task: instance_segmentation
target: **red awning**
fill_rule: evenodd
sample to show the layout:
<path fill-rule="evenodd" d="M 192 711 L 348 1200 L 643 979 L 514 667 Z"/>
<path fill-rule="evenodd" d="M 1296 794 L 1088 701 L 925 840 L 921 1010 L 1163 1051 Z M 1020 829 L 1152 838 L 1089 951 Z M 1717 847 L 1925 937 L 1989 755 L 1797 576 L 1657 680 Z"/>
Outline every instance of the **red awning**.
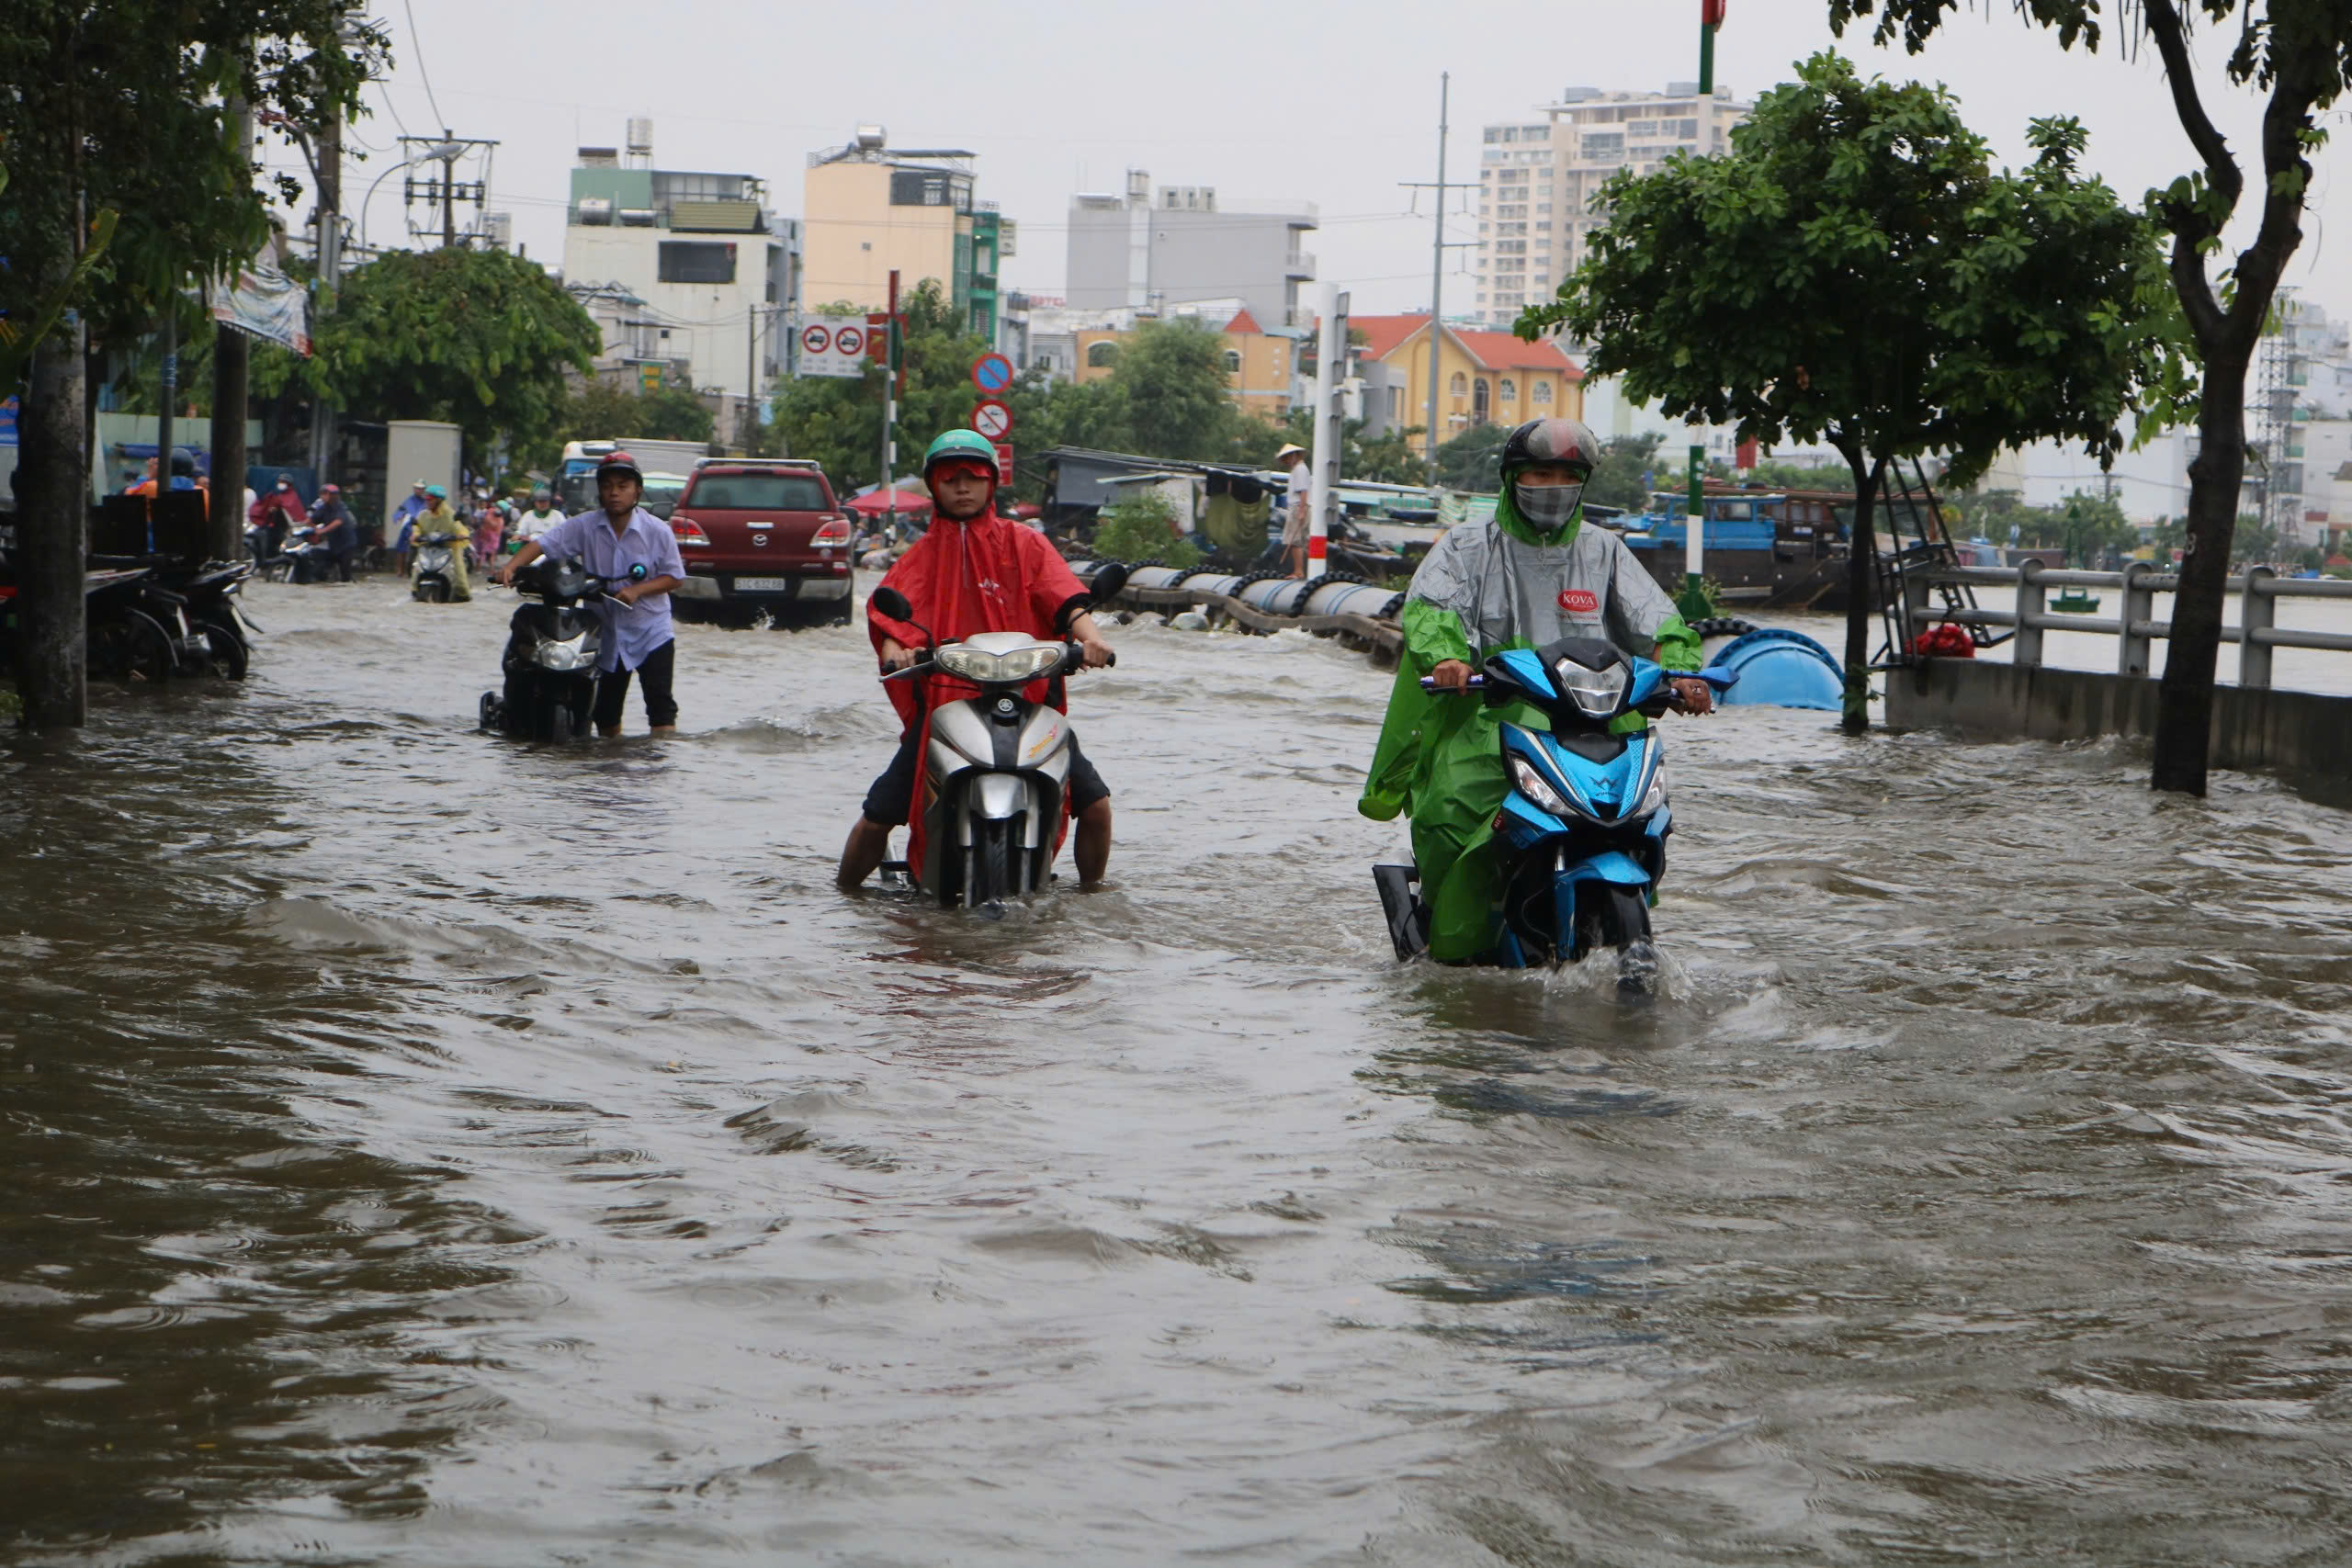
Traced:
<path fill-rule="evenodd" d="M 848 508 L 866 516 L 880 516 L 893 510 L 902 513 L 929 513 L 933 508 L 933 499 L 926 491 L 901 488 L 896 492 L 895 506 L 890 493 L 877 489 L 866 494 L 852 498 L 846 503 Z"/>

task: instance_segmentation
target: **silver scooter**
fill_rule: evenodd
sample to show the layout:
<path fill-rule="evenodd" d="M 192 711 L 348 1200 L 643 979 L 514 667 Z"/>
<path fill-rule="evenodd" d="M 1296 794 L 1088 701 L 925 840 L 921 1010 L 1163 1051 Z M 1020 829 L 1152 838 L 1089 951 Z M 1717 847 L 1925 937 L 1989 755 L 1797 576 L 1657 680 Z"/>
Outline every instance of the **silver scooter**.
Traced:
<path fill-rule="evenodd" d="M 983 909 L 1046 886 L 1068 813 L 1067 786 L 1071 757 L 1070 731 L 1065 716 L 1048 703 L 1032 703 L 1021 692 L 1030 682 L 1084 667 L 1084 650 L 1075 642 L 1040 641 L 1021 632 L 986 633 L 922 651 L 914 664 L 884 678 L 913 680 L 929 726 L 920 789 L 911 817 L 910 861 L 885 863 L 884 877 L 903 877 L 941 906 Z M 927 678 L 943 674 L 980 688 L 980 695 L 930 705 Z M 1105 563 L 1089 586 L 1091 601 L 1099 603 L 1118 593 L 1128 573 L 1123 564 Z M 871 601 L 887 616 L 919 626 L 904 595 L 885 585 L 876 589 Z"/>

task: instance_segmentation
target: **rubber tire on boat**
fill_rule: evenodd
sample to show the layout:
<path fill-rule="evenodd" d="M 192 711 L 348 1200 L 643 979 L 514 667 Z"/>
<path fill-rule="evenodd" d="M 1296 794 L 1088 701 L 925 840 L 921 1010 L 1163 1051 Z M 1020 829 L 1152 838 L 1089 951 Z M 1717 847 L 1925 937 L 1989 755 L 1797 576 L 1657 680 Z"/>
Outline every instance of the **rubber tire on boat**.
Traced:
<path fill-rule="evenodd" d="M 1735 616 L 1705 617 L 1691 625 L 1691 630 L 1703 639 L 1743 636 L 1758 629 L 1754 624 Z"/>

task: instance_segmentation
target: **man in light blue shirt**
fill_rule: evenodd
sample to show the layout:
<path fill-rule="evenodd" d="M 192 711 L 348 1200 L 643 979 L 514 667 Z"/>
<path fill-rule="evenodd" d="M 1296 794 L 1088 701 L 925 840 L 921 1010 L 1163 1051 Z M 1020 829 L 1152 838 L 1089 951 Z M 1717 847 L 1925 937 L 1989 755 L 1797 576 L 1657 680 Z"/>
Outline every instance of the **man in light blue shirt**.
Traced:
<path fill-rule="evenodd" d="M 649 724 L 654 737 L 674 736 L 678 707 L 673 698 L 674 630 L 669 595 L 686 577 L 675 537 L 669 525 L 639 506 L 644 479 L 633 457 L 616 450 L 603 457 L 595 472 L 601 510 L 567 517 L 529 541 L 494 574 L 500 584 L 509 583 L 516 570 L 540 558 L 580 557 L 589 572 L 612 585 L 600 604 L 605 624 L 594 717 L 600 734 L 609 738 L 620 734 L 624 701 L 633 672 L 640 679 Z"/>

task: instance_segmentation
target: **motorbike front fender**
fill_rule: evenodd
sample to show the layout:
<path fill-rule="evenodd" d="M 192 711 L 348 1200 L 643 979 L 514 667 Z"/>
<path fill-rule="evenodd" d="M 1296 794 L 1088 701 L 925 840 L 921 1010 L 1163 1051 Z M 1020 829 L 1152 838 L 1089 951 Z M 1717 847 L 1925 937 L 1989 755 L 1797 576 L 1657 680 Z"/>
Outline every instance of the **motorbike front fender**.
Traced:
<path fill-rule="evenodd" d="M 1612 848 L 1563 867 L 1558 874 L 1563 883 L 1571 885 L 1587 882 L 1600 882 L 1631 888 L 1646 889 L 1651 882 L 1648 873 L 1629 855 Z"/>

